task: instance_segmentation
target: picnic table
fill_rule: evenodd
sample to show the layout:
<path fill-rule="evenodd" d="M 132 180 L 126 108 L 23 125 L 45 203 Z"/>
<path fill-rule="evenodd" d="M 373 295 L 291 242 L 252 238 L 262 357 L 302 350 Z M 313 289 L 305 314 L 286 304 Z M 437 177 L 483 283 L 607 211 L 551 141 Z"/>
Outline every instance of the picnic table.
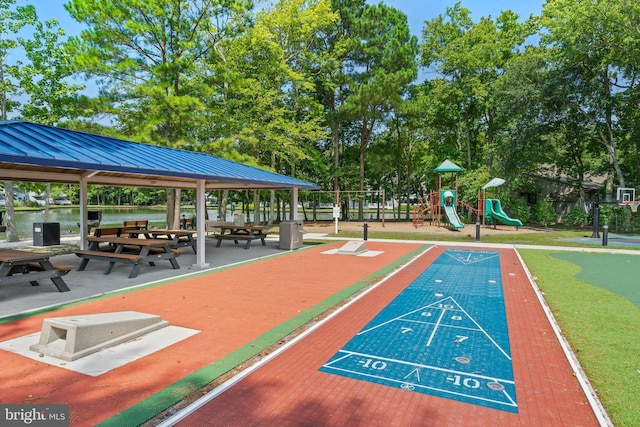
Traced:
<path fill-rule="evenodd" d="M 235 244 L 238 244 L 239 240 L 246 240 L 245 249 L 249 249 L 252 241 L 260 239 L 264 247 L 266 244 L 265 239 L 267 226 L 240 225 L 230 224 L 217 224 L 216 227 L 220 229 L 220 233 L 214 234 L 217 241 L 216 247 L 220 247 L 223 240 L 233 240 Z"/>
<path fill-rule="evenodd" d="M 29 281 L 32 286 L 39 286 L 38 280 L 45 279 L 51 279 L 54 284 L 60 292 L 65 292 L 70 290 L 62 278 L 65 275 L 74 267 L 69 265 L 55 265 L 50 262 L 51 253 L 39 253 L 10 249 L 0 249 L 0 284 L 12 284 Z"/>
<path fill-rule="evenodd" d="M 148 262 L 150 266 L 155 266 L 155 261 L 162 260 L 169 260 L 173 269 L 179 269 L 180 267 L 176 259 L 179 252 L 171 247 L 171 241 L 164 239 L 146 239 L 108 235 L 100 237 L 92 236 L 87 237 L 90 247 L 86 250 L 80 250 L 75 252 L 82 260 L 77 269 L 79 271 L 83 271 L 90 260 L 94 259 L 108 262 L 109 264 L 104 273 L 105 275 L 110 274 L 116 263 L 132 264 L 133 266 L 128 278 L 136 278 L 142 265 Z M 106 250 L 100 250 L 100 243 L 105 243 L 109 245 Z"/>
<path fill-rule="evenodd" d="M 132 237 L 138 237 L 139 235 L 143 235 L 149 239 L 163 239 L 171 242 L 171 247 L 175 249 L 183 247 L 191 247 L 196 254 L 197 252 L 197 241 L 194 236 L 197 232 L 193 230 L 180 229 L 178 230 L 162 229 L 141 229 L 139 230 L 128 230 L 127 233 Z"/>

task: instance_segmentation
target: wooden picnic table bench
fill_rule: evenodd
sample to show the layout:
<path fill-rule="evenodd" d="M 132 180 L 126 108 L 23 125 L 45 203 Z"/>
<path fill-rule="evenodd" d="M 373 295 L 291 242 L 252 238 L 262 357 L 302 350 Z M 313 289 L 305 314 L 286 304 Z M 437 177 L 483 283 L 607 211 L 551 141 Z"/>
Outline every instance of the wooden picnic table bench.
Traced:
<path fill-rule="evenodd" d="M 160 229 L 143 229 L 139 230 L 128 230 L 128 234 L 132 237 L 138 237 L 139 235 L 143 235 L 147 238 L 154 239 L 163 239 L 171 242 L 171 248 L 178 249 L 182 247 L 191 247 L 195 254 L 197 251 L 197 241 L 193 235 L 196 234 L 196 230 L 188 230 L 182 229 L 178 230 Z"/>
<path fill-rule="evenodd" d="M 11 249 L 0 249 L 0 284 L 13 284 L 27 281 L 33 286 L 39 286 L 38 280 L 47 279 L 51 279 L 54 284 L 60 292 L 65 292 L 70 290 L 62 278 L 65 275 L 74 267 L 67 265 L 55 265 L 50 262 L 51 253 L 39 253 L 23 251 Z"/>
<path fill-rule="evenodd" d="M 128 278 L 136 278 L 142 265 L 148 263 L 153 267 L 155 261 L 162 260 L 169 260 L 173 269 L 179 269 L 180 267 L 176 259 L 180 252 L 172 250 L 171 246 L 171 242 L 165 239 L 143 239 L 127 237 L 109 236 L 100 237 L 90 236 L 88 238 L 90 245 L 88 250 L 80 250 L 75 252 L 78 257 L 83 258 L 77 269 L 79 271 L 83 271 L 90 260 L 108 261 L 109 265 L 103 274 L 110 274 L 116 263 L 123 263 L 133 266 Z M 114 251 L 106 250 L 100 250 L 100 243 L 107 243 L 115 247 Z"/>
<path fill-rule="evenodd" d="M 126 228 L 145 229 L 149 228 L 148 227 L 149 220 L 125 220 L 124 222 L 123 220 L 123 226 Z"/>
<path fill-rule="evenodd" d="M 260 239 L 263 246 L 266 245 L 265 239 L 267 235 L 266 232 L 267 226 L 236 225 L 228 224 L 216 226 L 222 230 L 214 235 L 217 240 L 216 247 L 220 247 L 223 240 L 233 240 L 236 245 L 241 240 L 246 240 L 245 249 L 249 249 L 252 241 L 255 240 Z"/>
<path fill-rule="evenodd" d="M 120 236 L 125 235 L 131 230 L 137 230 L 140 228 L 133 226 L 116 226 L 112 227 L 103 227 L 94 229 L 93 237 L 116 236 Z"/>

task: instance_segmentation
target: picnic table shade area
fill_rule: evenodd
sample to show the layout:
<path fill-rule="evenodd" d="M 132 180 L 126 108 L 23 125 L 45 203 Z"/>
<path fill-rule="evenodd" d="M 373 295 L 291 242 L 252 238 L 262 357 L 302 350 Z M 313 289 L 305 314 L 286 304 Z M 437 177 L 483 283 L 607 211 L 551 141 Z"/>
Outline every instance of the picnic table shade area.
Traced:
<path fill-rule="evenodd" d="M 174 270 L 180 267 L 175 257 L 180 253 L 171 247 L 172 242 L 165 239 L 145 239 L 109 235 L 102 237 L 91 236 L 87 238 L 90 243 L 89 249 L 76 251 L 76 255 L 83 259 L 77 269 L 79 271 L 83 271 L 90 260 L 108 261 L 109 265 L 103 274 L 110 274 L 116 263 L 132 264 L 132 268 L 128 278 L 134 278 L 138 275 L 143 264 L 150 263 L 148 264 L 155 267 L 155 261 L 162 260 L 168 260 Z M 105 250 L 101 250 L 100 243 L 107 243 L 109 247 Z"/>
<path fill-rule="evenodd" d="M 223 240 L 233 240 L 236 245 L 241 240 L 246 240 L 245 249 L 249 249 L 252 241 L 257 239 L 261 240 L 262 245 L 265 246 L 266 231 L 267 227 L 265 226 L 237 225 L 233 224 L 217 224 L 216 227 L 221 231 L 215 235 L 217 242 L 216 247 L 220 247 Z"/>
<path fill-rule="evenodd" d="M 194 235 L 197 230 L 188 230 L 182 229 L 178 230 L 160 229 L 128 229 L 127 232 L 130 237 L 140 237 L 141 235 L 148 239 L 157 239 L 171 241 L 171 248 L 176 249 L 184 247 L 191 247 L 195 254 L 197 252 L 197 241 Z"/>
<path fill-rule="evenodd" d="M 28 282 L 35 286 L 39 285 L 38 281 L 44 279 L 50 279 L 60 292 L 65 292 L 70 290 L 62 278 L 65 275 L 73 268 L 73 266 L 63 265 L 53 265 L 50 261 L 51 254 L 47 253 L 39 253 L 10 249 L 2 249 L 0 252 L 0 284 L 7 284 L 7 285 L 24 282 Z"/>

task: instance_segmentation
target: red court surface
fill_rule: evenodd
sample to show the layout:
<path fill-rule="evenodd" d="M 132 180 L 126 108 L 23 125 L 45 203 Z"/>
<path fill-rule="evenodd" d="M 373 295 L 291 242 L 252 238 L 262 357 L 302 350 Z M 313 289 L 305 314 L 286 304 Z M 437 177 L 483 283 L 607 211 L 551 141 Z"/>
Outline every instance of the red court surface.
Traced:
<path fill-rule="evenodd" d="M 375 257 L 321 254 L 326 250 L 340 247 L 342 243 L 319 246 L 231 268 L 120 294 L 1 324 L 2 341 L 40 331 L 43 318 L 130 310 L 159 315 L 173 325 L 200 330 L 198 334 L 157 352 L 96 377 L 92 377 L 0 350 L 2 392 L 0 403 L 70 403 L 72 426 L 115 425 L 139 425 L 138 421 L 112 418 L 237 350 L 356 283 L 375 284 L 388 272 L 387 267 L 421 248 L 419 244 L 379 242 L 367 242 L 367 249 L 383 252 Z M 291 347 L 183 420 L 179 425 L 206 426 L 326 426 L 492 425 L 597 426 L 598 421 L 574 374 L 514 250 L 499 249 L 519 412 L 514 414 L 319 372 L 318 368 L 400 292 L 443 251 L 436 247 L 406 266 Z"/>
<path fill-rule="evenodd" d="M 215 361 L 250 343 L 262 335 L 323 302 L 329 297 L 362 280 L 374 282 L 380 279 L 377 272 L 418 248 L 421 244 L 383 244 L 369 243 L 369 247 L 385 252 L 374 258 L 321 255 L 322 251 L 342 246 L 338 244 L 318 246 L 227 269 L 108 297 L 17 320 L 0 325 L 0 342 L 40 331 L 44 318 L 122 311 L 135 311 L 159 315 L 173 325 L 202 331 L 192 337 L 138 360 L 96 377 L 92 377 L 64 369 L 62 360 L 60 366 L 53 366 L 0 349 L 0 383 L 2 387 L 0 403 L 27 403 L 70 404 L 72 426 L 93 426 L 112 417 Z"/>
<path fill-rule="evenodd" d="M 285 351 L 176 424 L 180 426 L 467 426 L 596 426 L 600 424 L 559 343 L 515 251 L 499 249 L 519 411 L 515 414 L 368 382 L 320 372 L 319 368 L 441 254 L 444 249 L 436 247 L 380 285 Z"/>

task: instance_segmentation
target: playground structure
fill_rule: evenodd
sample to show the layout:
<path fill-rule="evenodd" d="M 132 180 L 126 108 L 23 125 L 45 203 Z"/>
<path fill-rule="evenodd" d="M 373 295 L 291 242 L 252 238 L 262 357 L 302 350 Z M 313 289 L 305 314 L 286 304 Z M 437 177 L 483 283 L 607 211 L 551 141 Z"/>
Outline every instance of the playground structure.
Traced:
<path fill-rule="evenodd" d="M 498 221 L 506 225 L 518 227 L 522 227 L 522 222 L 517 219 L 510 218 L 502 209 L 500 200 L 496 199 L 484 199 L 484 213 L 483 218 L 487 223 L 491 225 L 495 225 L 495 221 Z"/>
<path fill-rule="evenodd" d="M 478 198 L 478 207 L 475 208 L 457 199 L 458 183 L 458 174 L 462 169 L 451 161 L 446 160 L 435 169 L 436 177 L 436 190 L 420 198 L 413 212 L 412 222 L 415 228 L 427 221 L 439 227 L 442 221 L 446 220 L 452 229 L 457 230 L 464 228 L 464 224 L 458 216 L 458 205 L 474 215 L 483 224 L 495 225 L 499 222 L 509 226 L 522 227 L 522 221 L 511 218 L 503 211 L 500 199 L 486 199 L 486 189 L 503 185 L 506 181 L 498 177 L 493 179 L 483 187 Z M 442 189 L 442 173 L 452 173 L 451 188 Z"/>
<path fill-rule="evenodd" d="M 412 219 L 414 228 L 424 224 L 425 220 L 435 224 L 439 227 L 445 218 L 452 229 L 456 230 L 464 228 L 464 225 L 460 219 L 457 212 L 457 206 L 461 205 L 473 212 L 478 212 L 478 210 L 462 202 L 457 199 L 458 174 L 462 169 L 451 161 L 446 160 L 435 169 L 436 177 L 436 190 L 420 198 L 414 210 Z M 444 173 L 453 173 L 450 184 L 451 188 L 442 189 L 442 178 Z"/>
<path fill-rule="evenodd" d="M 482 217 L 482 221 L 495 226 L 495 222 L 500 222 L 506 225 L 518 227 L 522 227 L 522 223 L 520 220 L 511 218 L 503 211 L 500 200 L 496 199 L 486 199 L 486 189 L 497 187 L 503 185 L 506 181 L 500 178 L 495 178 L 483 186 L 478 199 L 479 210 L 483 213 Z"/>

